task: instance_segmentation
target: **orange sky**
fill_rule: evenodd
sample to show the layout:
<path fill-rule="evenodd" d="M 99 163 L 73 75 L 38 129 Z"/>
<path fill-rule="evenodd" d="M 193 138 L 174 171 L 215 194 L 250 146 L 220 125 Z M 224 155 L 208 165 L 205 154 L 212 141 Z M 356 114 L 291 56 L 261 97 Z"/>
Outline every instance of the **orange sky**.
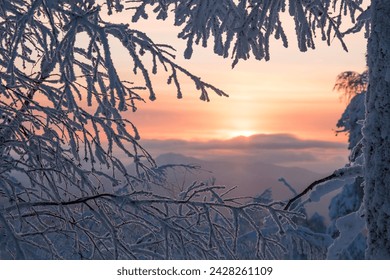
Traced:
<path fill-rule="evenodd" d="M 231 70 L 231 61 L 213 54 L 212 49 L 195 48 L 192 60 L 183 60 L 183 52 L 187 43 L 176 38 L 177 31 L 170 20 L 163 22 L 150 19 L 139 23 L 135 26 L 144 31 L 158 43 L 169 43 L 177 49 L 177 63 L 183 66 L 206 81 L 222 89 L 231 96 L 227 98 L 211 95 L 211 102 L 207 103 L 199 100 L 199 94 L 188 79 L 182 78 L 184 96 L 182 100 L 177 100 L 175 88 L 165 86 L 166 76 L 162 71 L 153 78 L 158 100 L 139 106 L 138 112 L 129 116 L 139 128 L 142 138 L 171 139 L 224 139 L 239 135 L 247 135 L 259 133 L 290 133 L 306 139 L 319 139 L 333 141 L 347 141 L 343 136 L 335 137 L 334 128 L 346 105 L 339 101 L 337 92 L 332 90 L 337 75 L 345 70 L 363 71 L 365 67 L 365 40 L 362 33 L 347 38 L 348 53 L 344 52 L 337 41 L 329 48 L 324 42 L 318 41 L 316 50 L 301 54 L 297 49 L 293 32 L 289 37 L 290 48 L 286 49 L 277 41 L 271 43 L 271 62 L 251 60 L 241 62 Z M 121 55 L 117 62 L 120 63 L 120 71 L 125 78 L 132 79 L 130 63 Z M 124 15 L 116 15 L 116 20 L 121 21 Z M 118 48 L 117 54 L 124 53 Z"/>
<path fill-rule="evenodd" d="M 182 55 L 186 46 L 186 41 L 177 39 L 178 28 L 174 27 L 171 18 L 164 22 L 155 20 L 152 13 L 150 18 L 135 24 L 130 23 L 131 27 L 145 32 L 157 43 L 168 43 L 177 49 L 177 63 L 204 80 L 225 91 L 231 96 L 227 98 L 211 94 L 211 102 L 201 102 L 193 83 L 187 78 L 182 77 L 181 84 L 184 95 L 182 100 L 176 99 L 176 89 L 166 85 L 167 75 L 162 71 L 151 78 L 158 98 L 153 102 L 148 100 L 148 93 L 144 92 L 145 104 L 139 104 L 137 113 L 128 112 L 127 116 L 137 127 L 144 142 L 154 156 L 166 152 L 176 152 L 198 157 L 217 156 L 222 154 L 222 150 L 207 148 L 207 143 L 216 140 L 225 140 L 241 135 L 247 136 L 259 134 L 274 136 L 269 138 L 265 137 L 247 139 L 255 145 L 257 140 L 271 141 L 285 138 L 286 133 L 289 139 L 304 145 L 310 140 L 327 141 L 301 150 L 296 150 L 287 146 L 278 150 L 257 149 L 242 151 L 235 149 L 231 154 L 245 156 L 249 155 L 282 165 L 299 166 L 322 172 L 327 172 L 346 163 L 348 154 L 345 135 L 335 136 L 336 123 L 347 105 L 339 101 L 339 93 L 332 91 L 337 75 L 343 71 L 351 70 L 361 72 L 365 69 L 366 42 L 362 33 L 346 38 L 349 53 L 342 50 L 340 43 L 336 39 L 330 47 L 318 39 L 316 49 L 301 54 L 297 49 L 293 25 L 287 27 L 289 36 L 289 48 L 285 49 L 279 41 L 271 42 L 271 60 L 267 62 L 252 59 L 240 62 L 235 68 L 231 70 L 231 60 L 222 58 L 214 54 L 211 49 L 196 47 L 191 60 L 185 60 Z M 142 83 L 142 79 L 134 78 L 131 60 L 118 43 L 112 42 L 112 53 L 116 54 L 114 60 L 123 79 Z M 130 16 L 122 12 L 109 19 L 119 22 L 130 22 Z M 165 141 L 171 139 L 186 140 L 180 149 L 173 142 Z M 194 148 L 191 145 L 205 149 Z M 335 141 L 338 146 L 332 145 Z"/>

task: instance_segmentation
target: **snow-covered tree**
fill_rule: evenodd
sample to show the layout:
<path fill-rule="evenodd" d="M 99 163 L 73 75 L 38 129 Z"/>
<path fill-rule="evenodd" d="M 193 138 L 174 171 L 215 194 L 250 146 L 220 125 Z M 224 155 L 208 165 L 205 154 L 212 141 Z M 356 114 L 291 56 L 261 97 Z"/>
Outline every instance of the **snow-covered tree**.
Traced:
<path fill-rule="evenodd" d="M 364 200 L 368 233 L 368 241 L 367 258 L 380 259 L 390 259 L 390 217 L 389 213 L 390 205 L 390 120 L 390 38 L 390 22 L 389 18 L 390 10 L 390 2 L 383 0 L 373 0 L 371 7 L 371 34 L 368 43 L 369 86 L 366 97 L 366 114 L 365 123 L 363 129 L 363 142 L 365 161 L 365 174 L 364 178 L 365 182 L 365 195 Z"/>
<path fill-rule="evenodd" d="M 347 71 L 338 75 L 334 89 L 341 92 L 340 99 L 348 100 L 348 105 L 336 125 L 338 127 L 337 134 L 342 133 L 348 133 L 348 149 L 351 150 L 351 154 L 350 161 L 355 161 L 358 157 L 362 155 L 362 128 L 365 116 L 365 106 L 364 102 L 368 84 L 368 72 L 359 73 L 351 71 Z"/>
<path fill-rule="evenodd" d="M 349 103 L 353 97 L 366 91 L 368 84 L 368 71 L 364 71 L 363 73 L 359 73 L 354 71 L 345 71 L 338 75 L 334 88 L 336 90 L 342 93 L 340 96 L 340 100 L 344 100 Z"/>
<path fill-rule="evenodd" d="M 225 96 L 223 91 L 203 81 L 174 62 L 173 47 L 156 44 L 143 32 L 132 29 L 128 23 L 116 24 L 102 18 L 102 14 L 121 13 L 127 0 L 5 0 L 0 2 L 0 194 L 0 258 L 81 259 L 193 259 L 233 259 L 246 257 L 242 248 L 251 248 L 250 258 L 282 258 L 289 249 L 281 242 L 286 230 L 295 227 L 292 218 L 301 215 L 283 210 L 281 203 L 243 203 L 240 199 L 224 198 L 229 191 L 224 187 L 195 182 L 185 188 L 175 199 L 155 190 L 165 183 L 165 173 L 173 165 L 157 166 L 150 155 L 138 144 L 139 134 L 130 120 L 123 118 L 123 112 L 136 109 L 145 91 L 151 101 L 157 97 L 150 77 L 158 71 L 166 71 L 180 98 L 183 94 L 180 86 L 179 73 L 190 78 L 198 89 L 202 100 L 209 100 L 209 91 Z M 110 46 L 113 41 L 119 42 L 132 61 L 127 82 L 118 74 Z M 176 11 L 192 12 L 192 7 L 185 8 L 181 2 L 159 1 L 157 10 L 163 18 L 168 7 L 159 4 L 176 4 Z M 134 173 L 119 159 L 120 153 L 134 162 Z M 138 72 L 145 84 L 137 85 L 132 80 Z M 135 11 L 135 18 L 145 15 L 141 7 Z M 250 242 L 241 237 L 250 233 Z"/>
<path fill-rule="evenodd" d="M 339 193 L 333 197 L 329 206 L 329 216 L 331 220 L 331 224 L 328 229 L 328 233 L 336 240 L 328 252 L 328 258 L 337 259 L 365 259 L 366 239 L 365 228 L 362 222 L 361 211 L 363 208 L 364 183 L 363 176 L 361 175 L 343 184 Z M 335 89 L 342 92 L 342 99 L 350 99 L 349 103 L 337 124 L 338 129 L 337 133 L 347 133 L 350 153 L 348 166 L 352 166 L 363 162 L 362 138 L 362 128 L 365 116 L 365 107 L 364 103 L 368 82 L 367 75 L 367 71 L 360 74 L 352 71 L 347 71 L 340 74 L 337 78 Z"/>
<path fill-rule="evenodd" d="M 138 243 L 149 242 L 148 255 L 172 257 L 172 247 L 167 246 L 170 240 L 175 244 L 195 244 L 195 239 L 185 239 L 190 236 L 209 240 L 209 246 L 222 245 L 208 257 L 218 257 L 229 251 L 230 243 L 221 237 L 223 229 L 210 220 L 210 209 L 217 211 L 218 207 L 228 207 L 233 216 L 232 220 L 227 219 L 231 226 L 233 243 L 237 241 L 238 217 L 244 217 L 255 230 L 258 242 L 256 248 L 263 248 L 262 252 L 270 252 L 269 244 L 276 241 L 263 235 L 242 207 L 227 206 L 210 187 L 191 188 L 183 194 L 183 200 L 175 202 L 146 193 L 139 186 L 151 181 L 154 165 L 152 158 L 138 144 L 138 133 L 131 122 L 120 117 L 123 110 L 135 110 L 137 101 L 142 100 L 139 87 L 121 79 L 117 73 L 110 51 L 110 40 L 118 40 L 133 60 L 133 72 L 143 76 L 150 99 L 155 99 L 156 94 L 149 75 L 162 68 L 170 73 L 168 81 L 176 86 L 178 98 L 182 96 L 178 72 L 190 77 L 198 88 L 202 100 L 209 100 L 208 90 L 224 96 L 222 91 L 204 82 L 175 63 L 169 46 L 153 43 L 144 33 L 133 29 L 126 23 L 116 25 L 101 19 L 102 7 L 110 14 L 129 8 L 134 10 L 133 21 L 148 17 L 148 13 L 156 13 L 158 18 L 163 20 L 171 15 L 175 17 L 175 25 L 183 27 L 178 37 L 188 41 L 184 56 L 190 59 L 194 44 L 208 45 L 212 39 L 214 52 L 224 57 L 232 57 L 233 65 L 252 56 L 256 59 L 270 59 L 270 39 L 280 39 L 287 48 L 288 43 L 281 14 L 286 13 L 293 19 L 300 51 L 315 47 L 316 36 L 330 44 L 335 36 L 346 50 L 343 38 L 346 34 L 359 31 L 365 27 L 368 40 L 369 87 L 366 96 L 366 117 L 363 131 L 365 195 L 364 202 L 368 232 L 367 258 L 390 258 L 389 211 L 390 124 L 389 120 L 390 64 L 389 24 L 390 2 L 386 0 L 372 0 L 370 8 L 364 9 L 364 0 L 241 0 L 237 1 L 183 0 L 144 0 L 140 1 L 110 0 L 18 0 L 0 2 L 0 45 L 1 83 L 0 178 L 1 194 L 7 201 L 0 217 L 0 231 L 7 237 L 1 246 L 7 249 L 13 257 L 26 257 L 26 248 L 32 248 L 44 240 L 49 255 L 61 256 L 60 248 L 52 243 L 60 228 L 64 239 L 69 240 L 79 257 L 125 257 L 138 257 L 129 249 L 146 250 Z M 139 231 L 145 238 L 124 242 L 122 227 L 135 227 L 126 220 L 130 217 L 139 217 L 141 212 L 152 217 L 143 216 Z M 115 147 L 134 160 L 139 174 L 130 175 L 114 154 Z M 181 205 L 206 191 L 217 201 L 218 206 L 198 200 L 191 204 L 186 204 L 187 210 L 183 212 Z M 104 191 L 106 179 L 114 185 L 123 183 L 120 195 Z M 281 233 L 283 227 L 273 207 L 262 205 L 271 215 Z M 152 59 L 151 70 L 142 60 L 143 53 L 149 53 Z M 195 217 L 193 222 L 179 219 L 177 213 L 186 213 L 185 217 Z M 335 177 L 354 172 L 343 169 L 329 177 Z M 352 22 L 353 28 L 343 31 L 343 22 Z M 86 229 L 86 223 L 94 228 L 103 227 L 107 232 Z M 206 226 L 197 232 L 192 225 L 200 223 Z M 177 226 L 183 227 L 189 235 L 176 231 Z M 87 38 L 87 43 L 79 45 L 81 35 Z M 277 213 L 287 219 L 287 213 L 279 209 Z M 175 205 L 177 212 L 172 213 L 168 205 Z M 183 257 L 188 256 L 186 250 L 179 246 Z M 27 187 L 19 182 L 24 179 L 28 181 Z M 209 252 L 205 247 L 200 248 L 200 253 Z M 148 160 L 150 166 L 144 165 L 143 157 Z M 102 172 L 103 165 L 112 172 Z"/>
<path fill-rule="evenodd" d="M 166 18 L 170 5 L 175 15 L 175 24 L 184 27 L 178 37 L 186 39 L 188 44 L 185 54 L 187 58 L 191 57 L 193 43 L 207 45 L 210 37 L 214 38 L 214 52 L 225 57 L 232 56 L 234 65 L 241 59 L 247 59 L 252 55 L 257 59 L 270 59 L 269 45 L 271 37 L 282 40 L 284 46 L 288 45 L 281 18 L 282 12 L 287 12 L 294 20 L 299 49 L 303 51 L 315 47 L 315 37 L 319 36 L 329 44 L 334 37 L 338 38 L 344 49 L 348 48 L 343 41 L 344 35 L 353 32 L 358 32 L 365 28 L 368 41 L 368 53 L 369 84 L 366 96 L 366 115 L 363 129 L 364 173 L 364 199 L 365 217 L 368 229 L 368 244 L 366 257 L 376 259 L 390 259 L 390 236 L 389 232 L 390 186 L 389 170 L 390 162 L 390 112 L 389 108 L 390 100 L 390 21 L 388 16 L 390 12 L 390 2 L 386 0 L 375 0 L 367 1 L 368 7 L 364 8 L 364 0 L 295 0 L 267 1 L 263 0 L 231 1 L 158 1 L 150 0 L 140 2 L 134 21 L 140 16 L 146 16 L 145 9 L 146 5 L 154 5 L 159 18 Z M 341 27 L 343 22 L 351 22 L 355 25 L 343 32 Z M 340 176 L 340 172 L 333 176 Z"/>

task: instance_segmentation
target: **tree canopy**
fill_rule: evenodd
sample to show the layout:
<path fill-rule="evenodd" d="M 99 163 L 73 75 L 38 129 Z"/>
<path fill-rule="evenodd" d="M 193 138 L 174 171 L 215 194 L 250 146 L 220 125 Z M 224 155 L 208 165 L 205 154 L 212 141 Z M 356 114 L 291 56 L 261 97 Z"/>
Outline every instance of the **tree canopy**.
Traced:
<path fill-rule="evenodd" d="M 208 101 L 210 91 L 224 97 L 224 92 L 175 63 L 173 46 L 155 43 L 142 31 L 133 29 L 130 23 L 115 24 L 102 18 L 102 13 L 107 12 L 111 17 L 125 9 L 133 9 L 132 22 L 153 15 L 162 20 L 172 15 L 182 31 L 177 35 L 188 42 L 184 56 L 190 60 L 195 43 L 205 47 L 212 41 L 214 52 L 226 58 L 231 57 L 233 66 L 251 57 L 268 60 L 271 56 L 270 45 L 271 38 L 281 39 L 283 46 L 288 47 L 288 39 L 284 29 L 284 14 L 290 16 L 294 23 L 300 51 L 315 48 L 316 36 L 330 44 L 335 37 L 347 51 L 343 38 L 346 34 L 366 29 L 368 36 L 373 18 L 371 10 L 375 12 L 385 3 L 381 0 L 372 1 L 375 8 L 365 9 L 363 0 L 283 0 L 277 1 L 255 0 L 188 1 L 158 0 L 129 1 L 119 0 L 17 0 L 0 2 L 0 116 L 0 198 L 4 206 L 0 211 L 0 253 L 2 258 L 280 258 L 296 253 L 310 257 L 325 257 L 324 246 L 329 246 L 330 241 L 326 236 L 315 234 L 295 221 L 304 210 L 285 208 L 283 202 L 260 203 L 256 202 L 243 204 L 238 200 L 224 198 L 227 192 L 223 187 L 196 182 L 188 187 L 177 200 L 154 192 L 154 187 L 164 184 L 164 172 L 169 166 L 158 167 L 148 153 L 138 142 L 140 136 L 132 121 L 122 117 L 122 112 L 137 109 L 137 102 L 142 102 L 144 90 L 153 101 L 157 95 L 150 76 L 161 71 L 169 72 L 167 83 L 175 84 L 177 97 L 181 98 L 183 94 L 178 73 L 189 77 L 199 91 L 201 100 Z M 110 43 L 113 38 L 121 42 L 122 50 L 130 55 L 133 65 L 133 74 L 141 73 L 144 81 L 142 85 L 134 84 L 132 80 L 122 80 L 113 61 Z M 374 226 L 370 226 L 369 246 L 378 247 L 376 241 L 390 240 L 387 236 L 381 239 Z M 134 161 L 135 172 L 131 173 L 114 152 L 119 151 Z M 379 138 L 370 137 L 365 134 L 366 154 Z M 375 185 L 375 172 L 366 167 L 365 173 L 370 185 Z M 382 68 L 375 72 L 370 72 L 370 82 L 384 80 L 381 74 Z M 375 205 L 365 203 L 370 219 L 377 208 L 379 199 L 375 199 Z M 334 172 L 333 177 L 356 174 L 347 168 Z M 368 118 L 365 130 L 372 132 L 372 119 Z M 373 167 L 378 158 L 366 156 Z M 385 47 L 382 53 L 386 62 L 389 47 Z M 388 24 L 381 14 L 376 22 Z M 380 48 L 372 47 L 369 56 Z M 357 171 L 361 167 L 360 163 L 352 167 Z M 343 29 L 345 22 L 353 24 Z M 256 248 L 248 254 L 246 248 Z M 370 195 L 376 192 L 370 187 Z"/>

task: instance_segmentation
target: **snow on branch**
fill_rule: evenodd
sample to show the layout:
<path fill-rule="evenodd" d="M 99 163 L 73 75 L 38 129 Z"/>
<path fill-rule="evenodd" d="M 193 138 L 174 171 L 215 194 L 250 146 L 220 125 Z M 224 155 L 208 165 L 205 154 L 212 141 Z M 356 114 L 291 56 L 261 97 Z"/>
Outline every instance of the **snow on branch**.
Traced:
<path fill-rule="evenodd" d="M 200 93 L 200 99 L 209 101 L 209 91 L 226 96 L 223 91 L 205 82 L 174 62 L 173 47 L 156 44 L 144 33 L 130 28 L 128 24 L 115 24 L 101 20 L 101 8 L 96 1 L 34 1 L 18 2 L 2 1 L 1 6 L 3 25 L 0 42 L 0 64 L 4 70 L 0 75 L 0 93 L 5 97 L 1 99 L 0 150 L 4 159 L 8 154 L 18 155 L 20 162 L 26 163 L 24 167 L 37 166 L 34 170 L 45 170 L 53 175 L 44 179 L 38 174 L 20 169 L 33 183 L 48 180 L 53 187 L 56 180 L 69 180 L 71 185 L 80 184 L 93 188 L 88 177 L 92 174 L 97 175 L 97 170 L 103 166 L 112 170 L 113 174 L 109 180 L 117 184 L 120 180 L 116 179 L 117 173 L 124 175 L 126 184 L 130 184 L 135 178 L 127 173 L 122 163 L 114 154 L 114 150 L 119 150 L 133 160 L 139 168 L 145 170 L 149 168 L 141 159 L 146 159 L 151 167 L 155 166 L 153 159 L 138 143 L 140 136 L 136 127 L 130 120 L 123 118 L 122 113 L 129 109 L 135 112 L 138 102 L 144 102 L 140 92 L 147 88 L 151 101 L 157 97 L 149 74 L 156 74 L 159 65 L 163 71 L 170 72 L 168 82 L 176 85 L 178 98 L 182 96 L 179 73 L 187 76 L 193 81 Z M 145 86 L 138 86 L 121 78 L 117 72 L 112 53 L 111 42 L 114 38 L 122 43 L 123 51 L 128 53 L 133 60 L 133 74 L 140 72 L 145 82 Z M 107 6 L 109 12 L 122 10 L 122 0 L 99 1 Z M 148 64 L 143 57 L 145 53 L 151 54 L 152 70 L 148 69 Z M 81 35 L 86 43 L 79 43 Z M 72 179 L 62 174 L 73 174 Z"/>
<path fill-rule="evenodd" d="M 349 177 L 355 177 L 362 174 L 362 165 L 355 165 L 348 167 L 342 168 L 335 171 L 330 175 L 315 181 L 312 183 L 301 192 L 289 200 L 284 207 L 284 210 L 289 211 L 292 205 L 292 204 L 305 195 L 314 190 L 314 188 L 322 185 L 327 182 L 331 181 L 335 179 L 345 179 Z M 319 197 L 323 196 L 324 194 L 334 190 L 333 188 L 325 187 L 318 191 L 313 198 L 317 201 Z"/>
<path fill-rule="evenodd" d="M 321 39 L 329 44 L 336 37 L 346 51 L 348 49 L 343 40 L 344 35 L 358 29 L 363 25 L 361 18 L 356 19 L 356 14 L 364 13 L 363 0 L 284 0 L 278 1 L 256 0 L 245 0 L 235 1 L 229 0 L 213 1 L 195 0 L 197 1 L 175 0 L 158 1 L 154 0 L 146 0 L 142 1 L 125 1 L 131 3 L 127 9 L 135 9 L 133 21 L 148 17 L 147 6 L 153 6 L 153 12 L 157 14 L 157 19 L 165 20 L 172 12 L 175 18 L 175 25 L 183 27 L 178 37 L 187 41 L 187 48 L 184 54 L 186 58 L 191 58 L 194 43 L 207 47 L 212 37 L 213 47 L 215 53 L 224 57 L 232 56 L 233 62 L 233 68 L 241 59 L 246 60 L 252 55 L 259 60 L 263 59 L 270 60 L 269 46 L 272 39 L 281 40 L 284 47 L 288 47 L 288 39 L 283 26 L 288 23 L 283 23 L 282 16 L 286 12 L 294 21 L 297 40 L 299 49 L 304 52 L 310 48 L 315 49 L 315 39 L 319 33 Z M 348 15 L 355 27 L 346 32 L 342 31 L 342 17 Z"/>
<path fill-rule="evenodd" d="M 289 212 L 270 205 L 256 203 L 242 204 L 237 201 L 224 202 L 212 198 L 223 188 L 198 184 L 192 186 L 183 198 L 178 200 L 144 191 L 135 191 L 125 195 L 102 193 L 65 201 L 41 201 L 19 202 L 0 211 L 0 229 L 5 225 L 7 232 L 7 243 L 2 252 L 3 256 L 23 257 L 23 255 L 36 258 L 127 259 L 204 259 L 281 258 L 286 253 L 288 245 L 283 243 L 284 235 L 288 228 L 294 225 L 293 219 L 298 213 Z M 7 227 L 10 221 L 19 222 L 19 227 Z M 270 231 L 272 223 L 277 230 Z"/>
<path fill-rule="evenodd" d="M 241 199 L 225 198 L 224 187 L 194 182 L 175 199 L 159 194 L 157 190 L 165 183 L 163 174 L 157 174 L 157 166 L 151 155 L 138 143 L 140 136 L 134 124 L 122 114 L 128 110 L 136 111 L 137 102 L 143 102 L 142 91 L 147 90 L 149 99 L 154 100 L 158 94 L 153 86 L 151 75 L 165 70 L 168 74 L 167 83 L 175 86 L 178 98 L 182 98 L 181 76 L 189 78 L 199 91 L 201 100 L 210 101 L 210 92 L 226 97 L 224 92 L 175 63 L 173 47 L 154 43 L 144 32 L 132 29 L 128 23 L 115 24 L 100 18 L 104 5 L 109 14 L 122 11 L 126 2 L 136 6 L 133 21 L 147 17 L 147 6 L 152 6 L 159 19 L 166 19 L 172 6 L 176 25 L 183 27 L 179 37 L 188 41 L 185 57 L 191 58 L 193 43 L 207 46 L 209 38 L 214 38 L 214 52 L 225 57 L 232 56 L 234 64 L 253 55 L 258 59 L 270 59 L 269 45 L 272 36 L 281 39 L 287 47 L 287 39 L 279 14 L 288 10 L 295 21 L 299 45 L 302 51 L 314 46 L 315 30 L 321 30 L 324 39 L 329 40 L 333 35 L 342 41 L 338 16 L 330 16 L 330 11 L 340 11 L 330 5 L 332 1 L 288 1 L 262 1 L 199 1 L 147 0 L 143 1 L 95 0 L 20 0 L 15 1 L 0 1 L 0 151 L 0 258 L 79 259 L 160 259 L 283 258 L 289 250 L 290 243 L 288 237 L 294 231 L 294 240 L 311 248 L 312 243 L 302 240 L 301 236 L 309 236 L 310 232 L 299 230 L 295 220 L 302 215 L 289 210 L 292 200 L 283 209 L 281 204 L 243 203 Z M 119 40 L 125 52 L 131 57 L 133 69 L 126 81 L 118 73 L 113 57 L 112 40 Z M 134 162 L 135 169 L 133 173 L 118 156 L 118 152 Z M 350 7 L 349 14 L 359 9 L 351 4 L 361 1 L 341 1 L 341 8 Z M 139 73 L 145 84 L 135 85 L 132 80 Z M 344 170 L 331 176 L 338 177 L 352 171 Z"/>

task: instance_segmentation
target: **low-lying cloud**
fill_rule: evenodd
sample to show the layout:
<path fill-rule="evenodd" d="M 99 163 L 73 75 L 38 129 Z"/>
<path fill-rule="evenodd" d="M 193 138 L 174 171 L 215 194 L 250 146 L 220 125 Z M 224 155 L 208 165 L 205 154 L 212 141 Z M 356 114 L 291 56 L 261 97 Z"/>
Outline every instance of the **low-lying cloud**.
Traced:
<path fill-rule="evenodd" d="M 231 156 L 288 166 L 304 167 L 313 170 L 321 172 L 335 168 L 342 167 L 347 161 L 348 152 L 346 143 L 333 142 L 329 141 L 301 139 L 291 134 L 258 134 L 247 137 L 242 136 L 224 140 L 213 140 L 205 141 L 191 140 L 193 141 L 170 139 L 172 140 L 156 140 L 146 139 L 139 142 L 153 155 L 158 155 L 173 152 L 200 158 L 222 158 Z"/>

